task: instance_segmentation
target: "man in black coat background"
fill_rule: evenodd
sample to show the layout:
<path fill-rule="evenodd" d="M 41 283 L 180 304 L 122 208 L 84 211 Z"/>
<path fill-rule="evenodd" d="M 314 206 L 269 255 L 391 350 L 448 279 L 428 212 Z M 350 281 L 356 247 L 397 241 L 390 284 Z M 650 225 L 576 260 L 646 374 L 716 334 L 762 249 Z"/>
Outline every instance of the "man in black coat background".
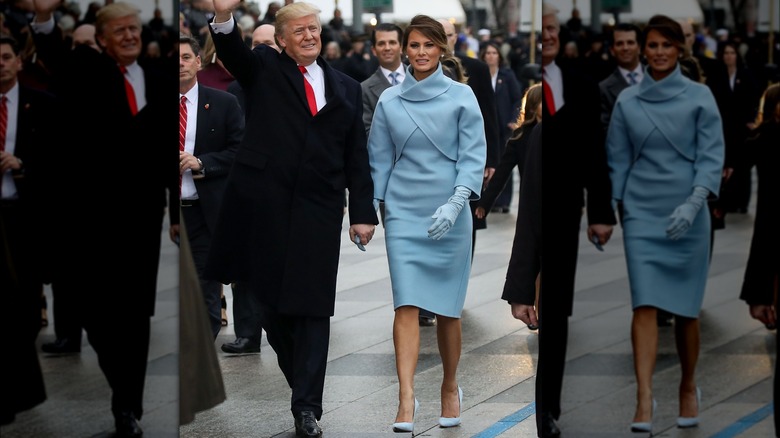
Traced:
<path fill-rule="evenodd" d="M 560 404 L 568 335 L 568 318 L 572 314 L 579 239 L 583 210 L 587 209 L 588 239 L 597 238 L 600 245 L 605 245 L 611 236 L 613 226 L 616 222 L 611 204 L 611 191 L 603 131 L 600 120 L 600 97 L 598 84 L 580 71 L 565 64 L 557 65 L 556 60 L 560 47 L 559 33 L 560 29 L 556 8 L 544 2 L 542 16 L 542 54 L 544 101 L 543 105 L 544 177 L 544 193 L 542 208 L 544 218 L 542 258 L 544 262 L 540 285 L 540 302 L 539 357 L 536 382 L 537 427 L 541 437 L 555 437 L 561 435 L 556 422 L 561 412 Z"/>
<path fill-rule="evenodd" d="M 146 64 L 142 58 L 141 21 L 138 8 L 129 3 L 115 2 L 100 8 L 96 18 L 96 39 L 103 49 L 102 54 L 84 45 L 71 50 L 55 22 L 53 13 L 59 4 L 59 0 L 34 0 L 35 14 L 31 27 L 38 55 L 53 71 L 55 95 L 68 105 L 62 115 L 73 148 L 60 146 L 53 149 L 55 164 L 52 177 L 50 214 L 51 248 L 54 269 L 52 279 L 62 293 L 72 294 L 90 344 L 97 354 L 100 367 L 112 390 L 111 405 L 118 436 L 139 436 L 143 433 L 138 423 L 143 413 L 143 398 L 149 350 L 151 318 L 154 314 L 163 222 L 167 204 L 174 207 L 170 211 L 172 223 L 178 223 L 178 189 L 176 139 L 176 112 L 174 63 Z"/>

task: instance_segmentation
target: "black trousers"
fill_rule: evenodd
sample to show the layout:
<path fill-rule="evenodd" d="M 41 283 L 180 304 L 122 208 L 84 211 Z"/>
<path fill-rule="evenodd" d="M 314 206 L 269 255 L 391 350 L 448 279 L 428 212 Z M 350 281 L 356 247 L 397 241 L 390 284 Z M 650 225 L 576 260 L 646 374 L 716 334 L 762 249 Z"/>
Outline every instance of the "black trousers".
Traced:
<path fill-rule="evenodd" d="M 542 412 L 550 412 L 555 419 L 559 418 L 561 411 L 561 395 L 565 366 L 568 335 L 568 315 L 551 313 L 546 315 L 542 309 L 540 316 L 539 327 L 539 348 L 536 381 L 536 408 L 537 430 L 541 430 Z M 540 294 L 540 310 L 542 306 L 543 298 Z"/>
<path fill-rule="evenodd" d="M 196 202 L 193 205 L 181 208 L 182 213 L 187 227 L 187 231 L 193 259 L 199 279 L 213 335 L 215 340 L 221 329 L 221 297 L 222 285 L 219 281 L 204 279 L 203 275 L 211 242 L 211 232 L 208 227 L 200 204 Z"/>
<path fill-rule="evenodd" d="M 283 315 L 263 304 L 262 309 L 262 320 L 268 342 L 277 354 L 278 363 L 292 391 L 291 410 L 295 417 L 302 411 L 313 411 L 317 419 L 320 419 L 323 411 L 322 404 L 329 343 L 330 317 L 314 317 Z"/>
<path fill-rule="evenodd" d="M 79 314 L 81 313 L 77 306 L 78 301 L 73 298 L 78 295 L 78 290 L 72 291 L 65 290 L 65 286 L 53 281 L 51 285 L 53 298 L 52 303 L 52 311 L 54 318 L 54 331 L 57 339 L 65 339 L 74 344 L 81 344 L 83 327 Z"/>
<path fill-rule="evenodd" d="M 235 282 L 232 287 L 233 295 L 233 308 L 234 328 L 237 337 L 246 338 L 259 345 L 262 337 L 262 309 L 256 292 L 252 290 L 249 284 L 245 282 Z"/>
<path fill-rule="evenodd" d="M 41 299 L 42 281 L 31 268 L 38 265 L 35 251 L 30 251 L 32 245 L 26 237 L 28 232 L 39 232 L 34 227 L 28 228 L 29 223 L 18 205 L 0 200 L 0 299 L 3 304 L 4 313 L 0 321 L 1 340 L 5 353 L 4 368 L 5 372 L 0 377 L 0 426 L 13 422 L 16 414 L 32 408 L 44 402 L 46 398 L 46 390 L 39 362 L 36 341 L 41 328 Z"/>
<path fill-rule="evenodd" d="M 143 415 L 143 398 L 150 337 L 150 316 L 128 314 L 121 311 L 106 311 L 85 313 L 83 319 L 88 340 L 98 356 L 98 363 L 112 390 L 111 409 L 115 416 L 122 411 L 132 411 L 138 420 Z"/>

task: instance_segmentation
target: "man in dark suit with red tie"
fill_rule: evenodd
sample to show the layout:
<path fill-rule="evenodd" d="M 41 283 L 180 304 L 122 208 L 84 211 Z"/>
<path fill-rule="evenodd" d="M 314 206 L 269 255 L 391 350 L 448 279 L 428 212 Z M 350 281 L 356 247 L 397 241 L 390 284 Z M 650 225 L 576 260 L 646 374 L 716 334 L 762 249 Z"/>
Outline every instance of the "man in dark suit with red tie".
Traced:
<path fill-rule="evenodd" d="M 558 10 L 545 1 L 542 16 L 542 55 L 544 100 L 543 121 L 543 139 L 546 153 L 543 161 L 544 191 L 542 212 L 544 216 L 540 302 L 539 357 L 536 382 L 537 429 L 541 437 L 556 437 L 561 435 L 556 423 L 561 411 L 560 403 L 568 336 L 568 319 L 573 309 L 575 276 L 583 209 L 587 209 L 588 239 L 597 238 L 600 246 L 606 244 L 611 236 L 613 226 L 616 222 L 611 203 L 611 184 L 609 178 L 603 132 L 600 121 L 600 98 L 598 84 L 579 71 L 565 64 L 559 65 L 555 62 L 560 49 Z"/>
<path fill-rule="evenodd" d="M 194 262 L 198 272 L 213 335 L 217 337 L 221 328 L 221 283 L 202 276 L 217 219 L 227 176 L 244 133 L 244 115 L 234 94 L 199 84 L 196 76 L 201 64 L 199 42 L 188 35 L 180 35 L 179 42 L 180 72 L 179 70 L 181 107 L 180 112 L 180 139 L 181 211 L 187 227 Z M 175 242 L 179 237 L 179 224 L 171 224 L 170 238 Z"/>
<path fill-rule="evenodd" d="M 246 281 L 259 296 L 263 309 L 261 318 L 269 343 L 277 353 L 279 365 L 292 389 L 291 407 L 297 436 L 321 436 L 322 397 L 327 360 L 331 317 L 334 311 L 345 189 L 349 192 L 349 240 L 359 239 L 360 246 L 368 244 L 378 222 L 373 203 L 373 183 L 370 175 L 365 128 L 362 121 L 362 96 L 360 83 L 333 69 L 321 56 L 321 25 L 318 7 L 302 2 L 289 3 L 276 13 L 276 38 L 282 52 L 261 44 L 251 50 L 243 41 L 231 13 L 240 0 L 214 0 L 215 17 L 210 27 L 221 60 L 240 84 L 252 109 L 247 115 L 246 131 L 229 176 L 207 266 L 207 274 L 224 283 Z"/>
<path fill-rule="evenodd" d="M 56 81 L 53 89 L 65 107 L 61 115 L 67 128 L 61 134 L 71 137 L 56 148 L 55 184 L 48 189 L 52 195 L 51 240 L 54 265 L 53 279 L 62 293 L 72 294 L 91 345 L 97 354 L 99 365 L 112 390 L 111 405 L 118 436 L 139 436 L 143 433 L 138 423 L 143 413 L 143 397 L 149 350 L 151 318 L 154 313 L 163 222 L 167 203 L 175 208 L 170 209 L 171 223 L 178 223 L 177 132 L 170 127 L 176 126 L 177 115 L 175 62 L 149 65 L 139 58 L 142 52 L 141 23 L 137 6 L 120 1 L 103 6 L 96 14 L 96 39 L 103 49 L 102 54 L 84 45 L 70 50 L 55 23 L 53 13 L 60 2 L 56 0 L 34 0 L 35 14 L 31 27 L 39 57 L 53 70 Z"/>
<path fill-rule="evenodd" d="M 5 361 L 3 376 L 0 380 L 0 426 L 14 421 L 15 414 L 34 407 L 46 400 L 46 392 L 36 349 L 36 341 L 41 325 L 41 291 L 46 278 L 40 261 L 46 255 L 42 248 L 45 223 L 43 216 L 48 207 L 47 200 L 51 194 L 42 191 L 47 174 L 46 161 L 50 148 L 56 143 L 58 110 L 54 96 L 19 84 L 18 73 L 23 69 L 18 42 L 10 36 L 0 35 L 0 300 L 8 310 L 0 320 L 0 331 L 3 335 L 2 344 L 14 359 Z"/>

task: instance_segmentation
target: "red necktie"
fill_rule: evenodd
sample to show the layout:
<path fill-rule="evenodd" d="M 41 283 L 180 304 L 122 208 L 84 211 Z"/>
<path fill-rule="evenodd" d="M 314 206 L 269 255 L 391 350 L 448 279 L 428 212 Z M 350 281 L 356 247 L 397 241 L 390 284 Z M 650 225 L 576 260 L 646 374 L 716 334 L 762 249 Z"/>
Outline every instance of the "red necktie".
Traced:
<path fill-rule="evenodd" d="M 127 70 L 125 66 L 120 66 L 120 70 L 123 74 L 125 89 L 129 105 L 132 115 L 136 115 L 138 111 L 137 106 L 134 90 L 131 84 L 125 75 L 127 74 Z"/>
<path fill-rule="evenodd" d="M 317 106 L 314 91 L 311 85 L 305 77 L 303 78 L 304 86 L 309 108 L 312 115 L 316 115 L 317 111 Z M 307 70 L 304 66 L 300 65 L 298 67 L 302 74 L 305 74 Z"/>
<path fill-rule="evenodd" d="M 7 128 L 7 98 L 4 94 L 0 99 L 0 151 L 4 151 L 5 149 L 6 134 Z M 0 173 L 0 187 L 2 187 L 3 173 Z"/>
<path fill-rule="evenodd" d="M 554 99 L 551 89 L 547 82 L 543 80 L 543 92 L 545 101 L 545 105 L 548 109 L 549 115 L 555 115 L 556 109 Z"/>
<path fill-rule="evenodd" d="M 8 114 L 7 109 L 7 98 L 4 94 L 0 99 L 0 151 L 5 151 L 5 145 L 7 126 L 7 118 Z"/>
<path fill-rule="evenodd" d="M 180 151 L 184 151 L 185 149 L 186 130 L 187 122 L 187 108 L 186 103 L 187 99 L 186 96 L 181 96 L 180 105 L 180 128 L 179 132 L 180 136 Z M 180 192 L 181 188 L 182 177 L 180 173 L 179 184 Z"/>

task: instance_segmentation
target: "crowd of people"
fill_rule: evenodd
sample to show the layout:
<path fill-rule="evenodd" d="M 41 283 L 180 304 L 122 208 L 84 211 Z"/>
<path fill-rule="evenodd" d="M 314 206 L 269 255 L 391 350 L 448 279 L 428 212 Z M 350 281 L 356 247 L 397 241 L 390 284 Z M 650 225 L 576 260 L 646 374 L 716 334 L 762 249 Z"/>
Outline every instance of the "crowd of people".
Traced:
<path fill-rule="evenodd" d="M 521 37 L 474 40 L 448 20 L 419 14 L 408 23 L 381 23 L 367 33 L 349 34 L 339 14 L 322 24 L 318 7 L 305 2 L 272 3 L 264 15 L 242 0 L 193 0 L 180 3 L 178 44 L 158 14 L 146 25 L 133 5 L 118 1 L 79 16 L 55 0 L 33 0 L 27 10 L 15 2 L 4 13 L 0 52 L 0 235 L 4 247 L 0 288 L 19 312 L 2 324 L 20 347 L 14 380 L 3 379 L 2 425 L 46 399 L 35 343 L 42 322 L 43 284 L 52 285 L 56 340 L 41 347 L 46 353 L 78 354 L 84 330 L 112 391 L 110 405 L 118 436 L 142 436 L 143 394 L 163 218 L 169 212 L 169 238 L 186 249 L 212 342 L 226 324 L 225 285 L 233 287 L 236 340 L 221 347 L 226 354 L 258 354 L 263 332 L 291 389 L 290 407 L 297 436 L 322 437 L 323 395 L 339 261 L 341 228 L 346 214 L 351 242 L 364 251 L 379 225 L 384 228 L 394 313 L 393 340 L 398 381 L 398 409 L 390 429 L 412 433 L 419 402 L 414 393 L 421 327 L 435 326 L 442 368 L 439 427 L 459 427 L 465 390 L 458 381 L 463 313 L 478 229 L 486 229 L 489 213 L 508 213 L 515 166 L 520 177 L 516 230 L 503 291 L 495 296 L 509 303 L 509 313 L 540 334 L 536 380 L 536 422 L 539 437 L 558 437 L 569 322 L 573 309 L 581 222 L 586 220 L 586 237 L 600 250 L 618 225 L 622 230 L 632 309 L 631 335 L 636 383 L 636 410 L 629 427 L 634 432 L 651 432 L 657 404 L 652 385 L 661 325 L 673 324 L 681 369 L 677 426 L 698 427 L 702 392 L 696 380 L 702 306 L 716 229 L 725 227 L 725 213 L 747 213 L 754 165 L 759 183 L 754 233 L 742 292 L 751 315 L 773 330 L 777 319 L 775 299 L 778 275 L 776 215 L 769 200 L 777 198 L 777 153 L 780 100 L 777 83 L 743 61 L 744 42 L 724 39 L 713 53 L 701 51 L 692 24 L 658 14 L 642 25 L 620 23 L 584 51 L 582 30 L 574 19 L 563 25 L 555 7 L 543 3 L 540 75 L 528 74 L 527 41 Z M 87 126 L 77 136 L 82 147 L 121 167 L 133 145 L 143 144 L 151 162 L 144 171 L 148 184 L 115 177 L 116 167 L 104 166 L 74 173 L 67 151 L 54 148 L 53 126 Z M 110 189 L 127 199 L 144 199 L 129 214 L 120 201 L 68 196 L 51 206 L 48 196 L 66 176 L 80 188 L 111 180 Z M 179 57 L 179 160 L 171 150 L 173 112 L 166 99 L 175 54 Z M 143 253 L 137 264 L 114 263 L 119 250 Z M 68 212 L 52 224 L 45 221 L 49 207 Z M 121 229 L 125 245 L 104 238 Z M 124 278 L 108 295 L 100 285 Z M 557 151 L 542 162 L 542 146 Z M 98 307 L 123 309 L 113 313 L 90 311 Z M 555 231 L 542 224 L 555 215 Z M 73 258 L 75 246 L 90 254 Z M 85 286 L 86 268 L 94 281 Z M 58 111 L 66 101 L 73 111 Z"/>

